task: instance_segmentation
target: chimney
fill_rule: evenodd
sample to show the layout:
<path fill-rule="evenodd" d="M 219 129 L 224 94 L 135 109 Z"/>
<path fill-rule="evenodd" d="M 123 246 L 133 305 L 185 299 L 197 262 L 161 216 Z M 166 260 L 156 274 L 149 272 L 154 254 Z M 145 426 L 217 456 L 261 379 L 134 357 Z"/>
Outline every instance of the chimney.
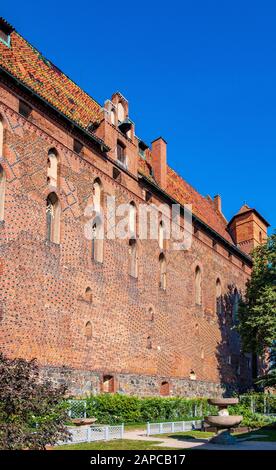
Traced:
<path fill-rule="evenodd" d="M 222 213 L 222 208 L 221 197 L 220 195 L 216 195 L 213 200 L 215 209 L 219 212 Z"/>
<path fill-rule="evenodd" d="M 161 137 L 160 137 L 152 142 L 152 165 L 155 179 L 162 189 L 166 189 L 167 164 L 167 144 L 165 140 Z"/>

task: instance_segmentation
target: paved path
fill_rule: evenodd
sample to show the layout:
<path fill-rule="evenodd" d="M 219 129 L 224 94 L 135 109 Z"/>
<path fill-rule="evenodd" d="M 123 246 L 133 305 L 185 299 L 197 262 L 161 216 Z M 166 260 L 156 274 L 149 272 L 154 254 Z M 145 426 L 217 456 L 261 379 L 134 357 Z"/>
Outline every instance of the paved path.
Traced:
<path fill-rule="evenodd" d="M 200 439 L 182 440 L 181 438 L 173 437 L 162 437 L 162 435 L 159 437 L 147 436 L 145 431 L 141 430 L 133 431 L 125 431 L 124 435 L 124 439 L 138 440 L 149 441 L 153 441 L 158 442 L 157 446 L 165 447 L 169 447 L 179 449 L 183 449 L 196 448 L 199 450 L 256 450 L 272 450 L 276 451 L 276 442 L 265 442 L 250 440 L 239 442 L 234 445 L 218 445 L 209 443 L 208 439 Z"/>

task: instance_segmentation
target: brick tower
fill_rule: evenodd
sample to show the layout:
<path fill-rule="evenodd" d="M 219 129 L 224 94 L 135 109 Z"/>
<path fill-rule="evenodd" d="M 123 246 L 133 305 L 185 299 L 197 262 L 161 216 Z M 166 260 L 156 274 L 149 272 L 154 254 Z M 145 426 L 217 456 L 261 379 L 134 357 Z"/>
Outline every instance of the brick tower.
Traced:
<path fill-rule="evenodd" d="M 266 241 L 267 237 L 267 231 L 269 224 L 259 213 L 256 209 L 252 208 L 245 204 L 241 208 L 237 214 L 232 218 L 228 225 L 229 232 L 230 232 L 235 243 L 241 249 L 249 255 L 253 249 Z"/>

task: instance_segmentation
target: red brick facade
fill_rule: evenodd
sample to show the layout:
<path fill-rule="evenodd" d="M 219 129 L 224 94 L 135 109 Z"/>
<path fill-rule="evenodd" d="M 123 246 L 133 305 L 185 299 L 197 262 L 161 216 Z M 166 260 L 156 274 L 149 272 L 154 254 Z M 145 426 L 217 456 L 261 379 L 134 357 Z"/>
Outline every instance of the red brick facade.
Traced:
<path fill-rule="evenodd" d="M 5 174 L 4 218 L 0 223 L 0 275 L 1 289 L 0 312 L 0 338 L 2 351 L 9 356 L 36 357 L 45 374 L 66 382 L 71 390 L 77 394 L 94 391 L 118 391 L 148 395 L 164 394 L 208 395 L 221 392 L 224 387 L 245 386 L 251 381 L 250 359 L 241 354 L 238 336 L 233 328 L 233 314 L 236 292 L 243 291 L 251 269 L 251 259 L 234 244 L 239 243 L 229 232 L 217 199 L 213 201 L 200 195 L 168 167 L 166 161 L 166 143 L 162 138 L 155 141 L 151 151 L 135 136 L 134 125 L 128 118 L 128 102 L 119 94 L 115 94 L 102 110 L 93 100 L 93 109 L 87 118 L 89 122 L 96 115 L 91 136 L 83 129 L 82 114 L 73 127 L 69 113 L 40 94 L 32 95 L 26 87 L 26 76 L 19 77 L 10 67 L 8 60 L 16 60 L 15 55 L 2 64 L 0 91 L 0 114 L 3 125 L 3 149 L 0 164 Z M 117 202 L 134 202 L 137 208 L 149 194 L 153 203 L 192 203 L 194 208 L 194 231 L 192 247 L 187 251 L 173 251 L 170 240 L 166 241 L 165 253 L 167 266 L 166 290 L 160 289 L 159 250 L 158 240 L 137 240 L 137 278 L 129 275 L 129 240 L 103 240 L 103 259 L 101 264 L 91 258 L 91 241 L 84 238 L 85 209 L 89 201 L 93 200 L 93 183 L 97 177 L 101 184 L 103 202 L 106 195 L 115 195 Z M 47 195 L 56 193 L 61 207 L 59 244 L 47 240 L 46 213 Z M 54 148 L 58 161 L 57 187 L 48 184 L 48 152 Z M 198 266 L 201 272 L 201 305 L 195 304 L 195 273 Z M 224 302 L 223 312 L 217 312 L 216 291 L 219 278 Z M 32 108 L 28 117 L 20 114 L 19 100 L 24 100 Z M 126 162 L 118 162 L 118 141 L 124 150 Z M 11 32 L 11 48 L 23 39 Z M 119 102 L 125 116 L 123 122 L 118 122 Z M 253 217 L 248 219 L 249 231 L 255 231 Z M 2 43 L 1 48 L 7 54 L 13 54 Z M 89 107 L 89 100 L 85 96 L 85 105 Z M 140 156 L 144 151 L 146 159 Z"/>

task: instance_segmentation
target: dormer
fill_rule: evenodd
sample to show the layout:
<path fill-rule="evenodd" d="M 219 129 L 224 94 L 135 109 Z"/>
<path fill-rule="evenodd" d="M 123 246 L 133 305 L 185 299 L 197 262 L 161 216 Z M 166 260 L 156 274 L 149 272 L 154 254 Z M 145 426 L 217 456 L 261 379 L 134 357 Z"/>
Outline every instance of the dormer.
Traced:
<path fill-rule="evenodd" d="M 270 225 L 259 213 L 256 209 L 252 208 L 245 204 L 244 204 L 239 211 L 231 220 L 228 225 L 228 229 L 234 241 L 238 247 L 248 254 L 250 254 L 254 248 L 266 242 L 267 238 L 267 230 Z"/>
<path fill-rule="evenodd" d="M 0 17 L 0 42 L 1 42 L 8 47 L 10 47 L 11 39 L 11 34 L 14 29 L 4 18 Z"/>
<path fill-rule="evenodd" d="M 103 117 L 99 127 L 95 131 L 96 135 L 102 139 L 110 149 L 109 156 L 111 158 L 115 161 L 117 166 L 122 170 L 128 171 L 136 176 L 138 159 L 137 152 L 137 139 L 134 132 L 134 124 L 129 117 L 129 105 L 127 100 L 121 93 L 117 92 L 112 95 L 111 99 L 106 100 L 103 109 L 102 107 Z"/>

